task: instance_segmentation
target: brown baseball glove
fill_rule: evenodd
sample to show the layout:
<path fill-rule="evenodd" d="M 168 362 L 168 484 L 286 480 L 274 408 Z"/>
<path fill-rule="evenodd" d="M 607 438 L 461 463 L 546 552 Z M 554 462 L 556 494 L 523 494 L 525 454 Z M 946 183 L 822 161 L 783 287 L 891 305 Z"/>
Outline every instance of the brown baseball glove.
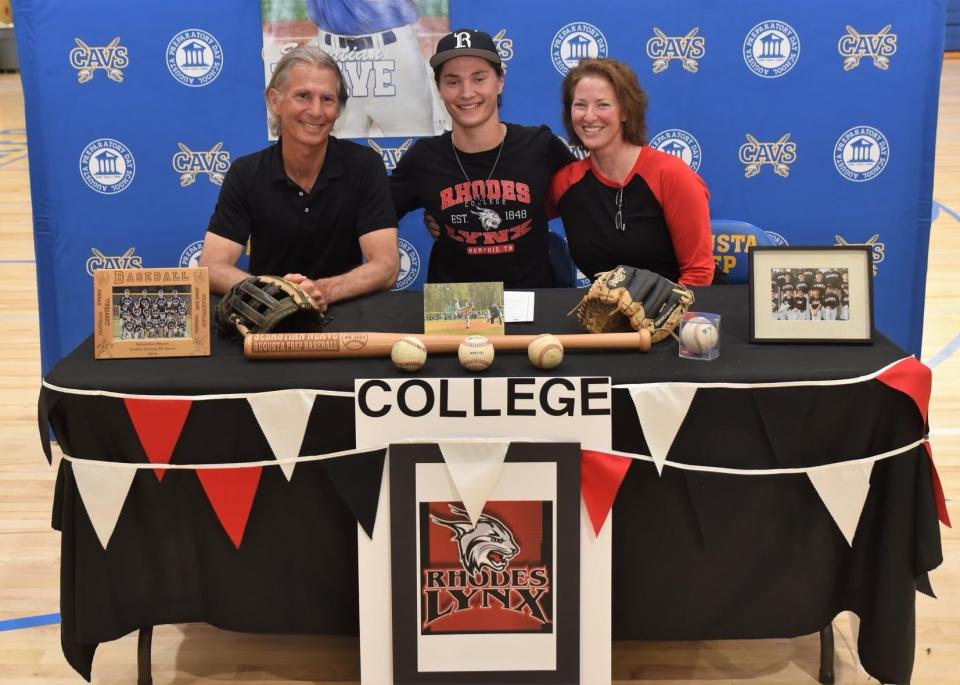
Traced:
<path fill-rule="evenodd" d="M 613 270 L 600 273 L 578 305 L 570 313 L 576 313 L 580 324 L 591 333 L 618 332 L 647 329 L 654 343 L 669 337 L 678 325 L 683 315 L 694 302 L 694 295 L 688 288 L 647 270 L 626 266 L 619 266 Z"/>
<path fill-rule="evenodd" d="M 275 276 L 263 275 L 249 277 L 233 285 L 216 305 L 215 318 L 221 335 L 233 335 L 237 333 L 244 336 L 250 333 L 320 331 L 325 323 L 324 315 L 317 308 L 313 300 L 296 284 Z"/>

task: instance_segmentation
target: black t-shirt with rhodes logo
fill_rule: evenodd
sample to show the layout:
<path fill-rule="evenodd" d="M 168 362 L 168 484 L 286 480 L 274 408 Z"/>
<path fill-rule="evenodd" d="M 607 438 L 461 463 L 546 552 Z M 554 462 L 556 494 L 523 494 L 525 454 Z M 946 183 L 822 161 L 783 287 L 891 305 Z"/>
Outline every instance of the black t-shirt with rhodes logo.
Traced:
<path fill-rule="evenodd" d="M 566 145 L 545 126 L 528 128 L 508 123 L 503 147 L 476 153 L 454 152 L 450 133 L 418 141 L 400 160 L 391 177 L 391 189 L 398 217 L 421 206 L 439 222 L 440 236 L 431 253 L 428 272 L 428 282 L 503 281 L 507 288 L 528 287 L 550 287 L 554 285 L 548 252 L 548 216 L 545 204 L 552 174 L 573 159 Z"/>

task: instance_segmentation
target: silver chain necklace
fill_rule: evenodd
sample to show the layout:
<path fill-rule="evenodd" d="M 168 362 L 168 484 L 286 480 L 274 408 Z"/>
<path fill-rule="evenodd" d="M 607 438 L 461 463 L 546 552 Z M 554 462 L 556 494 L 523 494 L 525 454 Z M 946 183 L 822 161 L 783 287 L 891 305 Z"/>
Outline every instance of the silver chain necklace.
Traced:
<path fill-rule="evenodd" d="M 480 218 L 482 230 L 487 231 L 497 229 L 502 222 L 500 215 L 493 209 L 474 200 L 478 208 L 470 211 Z M 507 133 L 505 129 L 500 142 L 495 160 L 487 177 L 486 181 L 490 180 L 499 162 L 504 145 Z M 456 146 L 453 140 L 453 135 L 451 132 L 451 146 L 458 165 L 466 181 L 472 186 L 473 182 L 466 172 L 464 167 L 459 157 Z"/>

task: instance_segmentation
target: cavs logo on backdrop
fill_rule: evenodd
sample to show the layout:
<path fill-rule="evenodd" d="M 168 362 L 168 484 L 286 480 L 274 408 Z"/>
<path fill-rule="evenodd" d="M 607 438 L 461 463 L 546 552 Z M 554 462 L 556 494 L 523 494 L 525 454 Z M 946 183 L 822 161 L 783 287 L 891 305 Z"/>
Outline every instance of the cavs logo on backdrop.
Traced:
<path fill-rule="evenodd" d="M 838 51 L 844 58 L 843 67 L 844 71 L 849 71 L 858 67 L 862 59 L 870 58 L 877 69 L 888 70 L 890 62 L 889 58 L 897 52 L 897 34 L 891 33 L 892 25 L 887 23 L 877 34 L 866 34 L 860 33 L 853 27 L 847 24 L 846 33 L 838 40 Z"/>
<path fill-rule="evenodd" d="M 174 169 L 180 176 L 180 183 L 181 187 L 192 185 L 196 180 L 198 174 L 206 173 L 210 182 L 216 185 L 222 185 L 225 174 L 230 166 L 230 153 L 222 150 L 223 142 L 218 142 L 208 151 L 193 151 L 183 143 L 178 142 L 179 151 L 172 158 L 172 165 Z"/>
<path fill-rule="evenodd" d="M 409 149 L 413 141 L 411 137 L 406 140 L 397 147 L 387 147 L 379 145 L 375 140 L 367 138 L 368 145 L 381 156 L 384 165 L 387 170 L 393 170 L 405 152 Z"/>
<path fill-rule="evenodd" d="M 553 65 L 561 75 L 566 75 L 570 70 L 578 65 L 581 59 L 590 58 L 606 58 L 608 53 L 608 46 L 606 38 L 600 30 L 592 24 L 584 22 L 573 22 L 562 27 L 554 36 L 550 45 L 550 52 Z"/>
<path fill-rule="evenodd" d="M 92 256 L 86 260 L 86 272 L 92 277 L 95 271 L 101 269 L 142 269 L 142 257 L 135 254 L 135 247 L 129 247 L 122 255 L 116 256 L 110 256 L 106 255 L 95 247 L 91 247 Z"/>
<path fill-rule="evenodd" d="M 488 502 L 476 525 L 472 524 L 466 512 L 457 504 L 446 502 L 420 503 L 421 634 L 478 633 L 549 633 L 553 631 L 553 538 L 553 503 L 548 501 L 501 501 Z"/>
<path fill-rule="evenodd" d="M 875 277 L 878 271 L 878 264 L 884 260 L 885 256 L 885 243 L 879 241 L 879 234 L 875 234 L 863 243 L 855 243 L 847 241 L 841 234 L 835 234 L 835 246 L 861 245 L 870 247 L 872 256 L 872 272 Z"/>
<path fill-rule="evenodd" d="M 683 69 L 692 73 L 697 73 L 699 66 L 699 61 L 705 54 L 705 37 L 697 35 L 700 27 L 694 27 L 685 36 L 668 36 L 657 27 L 653 27 L 654 36 L 647 41 L 646 48 L 646 55 L 653 60 L 652 69 L 654 73 L 659 73 L 668 69 L 671 60 L 676 60 L 680 62 Z"/>
<path fill-rule="evenodd" d="M 121 84 L 124 78 L 123 69 L 129 65 L 128 47 L 120 45 L 120 39 L 118 35 L 107 46 L 91 46 L 81 39 L 74 37 L 76 47 L 69 52 L 69 61 L 71 66 L 77 70 L 77 78 L 80 83 L 86 83 L 92 80 L 97 70 L 104 70 L 108 79 Z"/>
<path fill-rule="evenodd" d="M 506 38 L 506 29 L 504 28 L 497 32 L 492 38 L 495 44 L 498 54 L 502 61 L 510 61 L 514 55 L 513 42 L 513 38 Z"/>
<path fill-rule="evenodd" d="M 758 175 L 765 164 L 772 167 L 775 174 L 785 178 L 789 176 L 790 166 L 797 158 L 797 144 L 789 139 L 791 133 L 786 133 L 777 140 L 772 142 L 762 142 L 748 132 L 745 137 L 748 141 L 739 148 L 739 161 L 745 165 L 744 175 L 748 178 Z"/>

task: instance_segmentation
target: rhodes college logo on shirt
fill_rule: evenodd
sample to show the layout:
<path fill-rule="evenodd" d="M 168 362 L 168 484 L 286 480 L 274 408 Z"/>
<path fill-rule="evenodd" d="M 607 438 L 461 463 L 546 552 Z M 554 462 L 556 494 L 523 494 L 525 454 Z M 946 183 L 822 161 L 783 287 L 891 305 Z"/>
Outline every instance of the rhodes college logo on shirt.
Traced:
<path fill-rule="evenodd" d="M 897 52 L 897 34 L 891 33 L 892 25 L 888 24 L 875 34 L 861 34 L 853 27 L 847 24 L 846 33 L 838 40 L 838 51 L 844 59 L 843 66 L 844 71 L 849 71 L 859 67 L 862 59 L 870 58 L 875 67 L 882 70 L 888 70 L 890 62 L 889 58 Z"/>
<path fill-rule="evenodd" d="M 580 60 L 586 58 L 607 58 L 608 48 L 607 41 L 603 33 L 594 25 L 584 22 L 573 22 L 563 27 L 556 33 L 551 42 L 550 49 L 551 59 L 554 66 L 560 74 L 566 75 L 568 71 L 578 65 Z"/>
<path fill-rule="evenodd" d="M 858 182 L 870 181 L 881 173 L 886 167 L 890 155 L 889 144 L 884 134 L 877 129 L 869 126 L 856 126 L 845 131 L 837 141 L 834 150 L 834 164 L 838 172 L 849 181 Z"/>
<path fill-rule="evenodd" d="M 108 138 L 93 140 L 82 151 L 79 165 L 82 178 L 89 187 L 98 193 L 110 195 L 121 192 L 129 186 L 135 176 L 135 161 L 132 153 L 122 142 Z"/>
<path fill-rule="evenodd" d="M 223 53 L 220 44 L 212 34 L 200 29 L 186 29 L 176 34 L 167 45 L 166 54 L 166 64 L 171 75 L 182 84 L 191 87 L 202 87 L 210 84 L 218 77 L 223 65 Z"/>
<path fill-rule="evenodd" d="M 705 37 L 697 35 L 700 27 L 693 27 L 685 36 L 668 36 L 656 26 L 652 29 L 655 35 L 646 42 L 646 54 L 653 61 L 652 66 L 653 73 L 659 73 L 668 69 L 671 60 L 679 61 L 683 69 L 692 73 L 697 73 L 699 66 L 699 61 L 705 54 Z"/>
<path fill-rule="evenodd" d="M 553 633 L 553 572 L 552 501 L 519 501 L 488 502 L 476 525 L 472 524 L 462 507 L 450 502 L 424 502 L 420 503 L 421 535 L 420 542 L 421 634 L 484 633 Z"/>
<path fill-rule="evenodd" d="M 700 145 L 696 138 L 688 132 L 680 129 L 668 129 L 656 134 L 650 141 L 649 146 L 679 158 L 693 170 L 698 171 L 702 159 Z"/>
<path fill-rule="evenodd" d="M 80 83 L 86 83 L 92 80 L 97 70 L 103 70 L 108 78 L 117 83 L 123 82 L 124 76 L 123 71 L 129 64 L 128 48 L 120 44 L 120 37 L 115 37 L 107 46 L 91 46 L 79 38 L 74 38 L 76 46 L 69 52 L 69 61 L 71 66 L 77 70 L 77 78 Z"/>
<path fill-rule="evenodd" d="M 777 140 L 772 142 L 762 142 L 748 132 L 746 136 L 747 142 L 739 148 L 739 161 L 745 165 L 744 176 L 750 178 L 759 174 L 764 165 L 770 165 L 773 169 L 774 173 L 785 178 L 789 176 L 790 166 L 797 158 L 797 144 L 789 139 L 791 133 L 786 133 Z"/>
<path fill-rule="evenodd" d="M 180 175 L 180 183 L 181 187 L 192 185 L 196 180 L 198 174 L 207 174 L 209 181 L 217 186 L 222 185 L 224 177 L 230 165 L 230 153 L 222 149 L 223 142 L 219 142 L 207 151 L 193 151 L 181 142 L 177 143 L 179 150 L 172 158 L 173 169 Z"/>
<path fill-rule="evenodd" d="M 441 211 L 445 212 L 442 229 L 451 240 L 466 244 L 466 253 L 472 255 L 513 253 L 516 249 L 515 242 L 529 233 L 532 227 L 533 216 L 530 210 L 531 194 L 529 184 L 500 178 L 459 183 L 440 190 Z"/>
<path fill-rule="evenodd" d="M 764 78 L 777 78 L 789 72 L 796 65 L 800 51 L 800 42 L 797 34 L 790 25 L 778 20 L 767 20 L 754 26 L 746 36 L 743 46 L 743 58 L 749 68 L 757 75 Z"/>

